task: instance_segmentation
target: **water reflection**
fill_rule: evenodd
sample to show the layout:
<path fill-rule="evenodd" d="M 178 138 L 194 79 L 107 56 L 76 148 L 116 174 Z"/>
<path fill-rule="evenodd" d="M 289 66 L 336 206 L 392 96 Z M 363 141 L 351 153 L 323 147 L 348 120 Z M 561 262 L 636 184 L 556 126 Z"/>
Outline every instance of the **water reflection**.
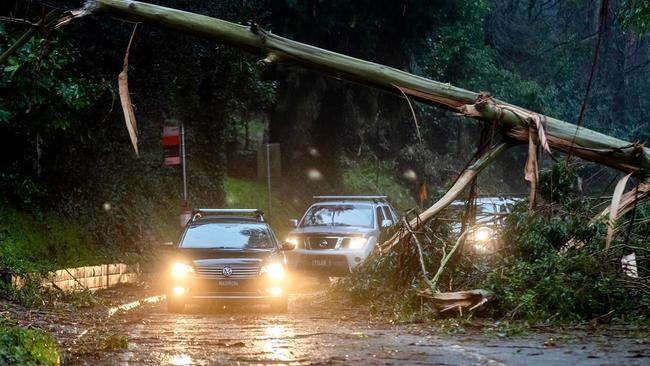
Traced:
<path fill-rule="evenodd" d="M 171 365 L 175 365 L 179 366 L 182 365 L 189 365 L 193 364 L 192 358 L 189 355 L 185 354 L 179 354 L 181 355 L 176 355 L 169 358 L 168 363 Z"/>
<path fill-rule="evenodd" d="M 289 340 L 294 337 L 294 330 L 286 327 L 286 326 L 278 324 L 273 324 L 265 327 L 265 334 L 266 338 L 264 344 L 265 351 L 271 354 L 271 359 L 279 361 L 288 361 L 292 359 L 292 356 L 289 349 Z"/>

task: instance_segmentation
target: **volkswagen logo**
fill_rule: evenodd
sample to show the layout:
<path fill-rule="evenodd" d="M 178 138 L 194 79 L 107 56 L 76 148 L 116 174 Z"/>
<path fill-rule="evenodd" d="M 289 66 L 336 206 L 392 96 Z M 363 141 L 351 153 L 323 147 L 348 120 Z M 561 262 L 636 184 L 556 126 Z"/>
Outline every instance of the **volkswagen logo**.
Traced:
<path fill-rule="evenodd" d="M 230 277 L 232 275 L 233 271 L 231 267 L 227 266 L 225 266 L 222 271 L 223 275 L 226 277 Z"/>
<path fill-rule="evenodd" d="M 323 239 L 324 240 L 321 240 L 319 244 L 321 248 L 322 247 L 327 247 L 328 245 L 328 244 L 327 240 Z"/>

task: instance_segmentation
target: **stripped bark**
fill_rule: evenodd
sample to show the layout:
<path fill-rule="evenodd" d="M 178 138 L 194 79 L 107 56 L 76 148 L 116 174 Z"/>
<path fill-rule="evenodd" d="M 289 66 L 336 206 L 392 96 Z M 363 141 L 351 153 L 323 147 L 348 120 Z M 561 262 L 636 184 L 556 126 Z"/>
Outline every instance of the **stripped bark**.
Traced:
<path fill-rule="evenodd" d="M 118 77 L 118 83 L 120 99 L 125 121 L 130 138 L 136 154 L 139 155 L 138 147 L 137 124 L 133 107 L 130 96 L 128 83 L 129 55 L 132 42 L 137 28 L 137 23 L 134 28 L 127 47 L 123 63 L 123 68 Z"/>

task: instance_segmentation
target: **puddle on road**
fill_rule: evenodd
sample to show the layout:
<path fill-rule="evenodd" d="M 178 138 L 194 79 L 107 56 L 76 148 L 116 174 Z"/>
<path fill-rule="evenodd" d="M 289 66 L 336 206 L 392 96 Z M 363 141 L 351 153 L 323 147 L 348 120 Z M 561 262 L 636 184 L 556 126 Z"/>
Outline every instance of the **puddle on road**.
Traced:
<path fill-rule="evenodd" d="M 190 365 L 194 364 L 192 359 L 189 355 L 185 354 L 181 354 L 179 355 L 175 355 L 168 358 L 167 363 L 170 365 L 180 366 L 185 365 Z"/>

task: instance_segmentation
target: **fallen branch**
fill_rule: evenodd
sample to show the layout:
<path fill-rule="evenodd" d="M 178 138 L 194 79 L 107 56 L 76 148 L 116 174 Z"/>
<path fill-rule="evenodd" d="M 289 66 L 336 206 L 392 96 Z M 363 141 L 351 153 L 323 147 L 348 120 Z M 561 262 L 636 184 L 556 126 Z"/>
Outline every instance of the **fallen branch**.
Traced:
<path fill-rule="evenodd" d="M 417 229 L 422 225 L 426 223 L 433 218 L 462 194 L 465 189 L 479 173 L 493 162 L 498 155 L 514 145 L 512 142 L 501 142 L 488 149 L 484 154 L 479 157 L 477 161 L 464 171 L 453 186 L 432 206 L 420 214 L 409 222 L 410 227 Z M 398 231 L 394 235 L 379 246 L 381 252 L 391 251 L 392 247 L 409 236 L 410 232 Z"/>
<path fill-rule="evenodd" d="M 455 245 L 454 245 L 449 253 L 441 259 L 441 262 L 436 274 L 431 281 L 433 288 L 437 289 L 439 279 L 446 267 L 448 262 L 455 253 L 460 246 L 464 241 L 464 240 L 467 235 L 471 230 L 467 230 L 462 233 L 456 241 Z"/>
<path fill-rule="evenodd" d="M 428 279 L 428 272 L 426 269 L 422 247 L 419 240 L 415 234 L 405 216 L 402 219 L 403 224 L 406 229 L 410 233 L 411 237 L 415 243 L 418 250 L 419 260 L 421 268 L 423 281 L 426 283 L 433 292 L 436 292 L 437 290 L 436 286 Z"/>

